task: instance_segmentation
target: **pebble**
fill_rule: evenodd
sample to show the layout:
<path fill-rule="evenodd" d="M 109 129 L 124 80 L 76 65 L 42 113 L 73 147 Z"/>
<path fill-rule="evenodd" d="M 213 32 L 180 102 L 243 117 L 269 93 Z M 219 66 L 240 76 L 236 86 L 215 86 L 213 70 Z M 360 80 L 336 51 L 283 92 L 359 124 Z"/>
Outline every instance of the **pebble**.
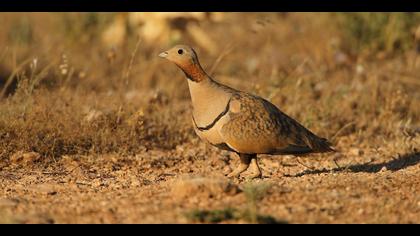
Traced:
<path fill-rule="evenodd" d="M 385 166 L 383 166 L 380 170 L 379 172 L 384 172 L 388 171 L 387 167 Z"/>
<path fill-rule="evenodd" d="M 11 156 L 9 160 L 14 164 L 22 164 L 26 166 L 34 163 L 39 160 L 40 160 L 41 156 L 39 153 L 35 152 L 28 152 L 18 151 Z"/>
<path fill-rule="evenodd" d="M 17 203 L 17 202 L 10 199 L 0 199 L 0 207 L 12 207 L 16 205 Z"/>
<path fill-rule="evenodd" d="M 45 184 L 38 184 L 30 186 L 27 187 L 28 190 L 34 192 L 44 194 L 53 195 L 57 193 L 57 189 L 55 185 L 53 184 L 43 183 Z"/>
<path fill-rule="evenodd" d="M 362 152 L 364 151 L 358 148 L 351 148 L 349 151 L 350 154 L 353 155 L 359 156 L 363 155 L 364 152 Z"/>

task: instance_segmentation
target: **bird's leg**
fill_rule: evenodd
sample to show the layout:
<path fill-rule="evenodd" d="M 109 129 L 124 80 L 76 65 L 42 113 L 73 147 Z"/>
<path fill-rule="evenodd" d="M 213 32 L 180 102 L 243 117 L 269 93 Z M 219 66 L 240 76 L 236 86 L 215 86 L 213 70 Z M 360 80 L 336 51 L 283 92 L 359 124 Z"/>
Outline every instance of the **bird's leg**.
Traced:
<path fill-rule="evenodd" d="M 228 175 L 228 177 L 232 177 L 236 178 L 240 176 L 241 173 L 248 169 L 249 166 L 253 155 L 247 154 L 243 154 L 239 153 L 240 161 L 241 162 L 239 166 L 233 171 Z"/>
<path fill-rule="evenodd" d="M 251 161 L 250 165 L 252 170 L 252 174 L 248 177 L 251 179 L 257 178 L 261 178 L 262 177 L 262 173 L 260 168 L 258 164 L 257 155 L 254 155 L 251 160 Z"/>

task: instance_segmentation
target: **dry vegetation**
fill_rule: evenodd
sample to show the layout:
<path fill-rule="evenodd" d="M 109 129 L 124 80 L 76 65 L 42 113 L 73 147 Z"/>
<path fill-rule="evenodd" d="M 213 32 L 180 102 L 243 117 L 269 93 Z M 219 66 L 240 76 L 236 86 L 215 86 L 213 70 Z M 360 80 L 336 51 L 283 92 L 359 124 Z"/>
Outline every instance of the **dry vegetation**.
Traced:
<path fill-rule="evenodd" d="M 236 163 L 237 157 L 203 144 L 193 133 L 190 117 L 191 111 L 187 84 L 178 69 L 157 57 L 158 53 L 176 43 L 196 45 L 193 37 L 170 38 L 168 42 L 152 44 L 136 36 L 136 29 L 126 22 L 126 14 L 84 13 L 2 13 L 0 41 L 0 222 L 59 223 L 161 223 L 209 222 L 298 223 L 333 222 L 420 223 L 420 77 L 420 60 L 418 56 L 420 45 L 420 15 L 407 13 L 347 13 L 287 13 L 228 13 L 219 21 L 202 20 L 198 24 L 218 46 L 219 52 L 214 55 L 199 47 L 195 47 L 203 64 L 217 80 L 237 88 L 265 97 L 318 134 L 330 139 L 340 152 L 332 155 L 317 155 L 306 158 L 266 156 L 261 164 L 266 178 L 249 184 L 241 180 L 228 181 L 224 176 Z M 102 35 L 115 19 L 121 19 L 126 29 L 123 43 L 113 47 L 103 44 Z"/>

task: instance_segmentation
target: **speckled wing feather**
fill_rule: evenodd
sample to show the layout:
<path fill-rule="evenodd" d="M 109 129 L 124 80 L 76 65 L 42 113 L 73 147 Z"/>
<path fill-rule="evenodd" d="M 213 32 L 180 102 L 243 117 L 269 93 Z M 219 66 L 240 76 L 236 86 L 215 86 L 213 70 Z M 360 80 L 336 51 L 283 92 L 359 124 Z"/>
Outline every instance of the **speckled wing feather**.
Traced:
<path fill-rule="evenodd" d="M 289 154 L 302 154 L 314 152 L 324 152 L 333 151 L 330 146 L 327 140 L 319 137 L 282 112 L 275 106 L 262 98 L 241 92 L 233 94 L 231 101 L 231 108 L 229 112 L 230 120 L 221 128 L 220 133 L 223 137 L 227 145 L 239 153 Z"/>

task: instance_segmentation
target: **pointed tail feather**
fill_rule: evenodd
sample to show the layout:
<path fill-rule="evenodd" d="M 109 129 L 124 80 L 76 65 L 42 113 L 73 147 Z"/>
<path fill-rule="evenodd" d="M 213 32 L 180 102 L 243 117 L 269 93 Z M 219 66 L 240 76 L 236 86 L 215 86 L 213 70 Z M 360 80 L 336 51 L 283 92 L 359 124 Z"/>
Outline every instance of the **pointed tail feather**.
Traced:
<path fill-rule="evenodd" d="M 337 150 L 333 149 L 332 145 L 328 140 L 324 138 L 320 138 L 314 135 L 309 141 L 309 145 L 314 152 L 320 152 L 318 153 L 329 152 L 337 152 L 335 151 Z"/>

